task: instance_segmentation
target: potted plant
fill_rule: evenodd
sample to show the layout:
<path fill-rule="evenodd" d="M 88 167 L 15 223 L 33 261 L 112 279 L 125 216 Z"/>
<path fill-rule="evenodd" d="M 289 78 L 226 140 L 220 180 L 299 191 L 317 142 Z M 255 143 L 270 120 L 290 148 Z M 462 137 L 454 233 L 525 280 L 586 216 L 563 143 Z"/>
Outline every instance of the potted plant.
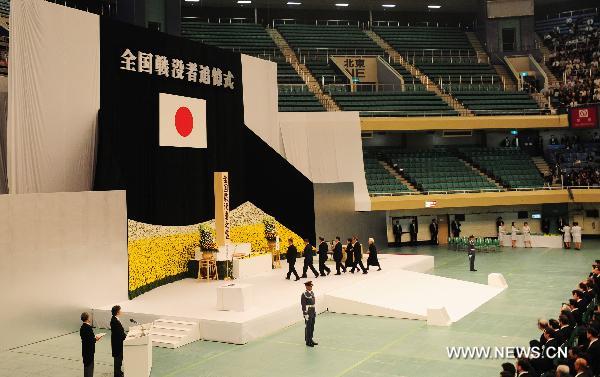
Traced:
<path fill-rule="evenodd" d="M 203 253 L 203 259 L 208 259 L 212 258 L 212 254 L 218 250 L 216 242 L 215 230 L 209 226 L 202 223 L 199 227 L 200 239 L 199 244 L 200 242 L 200 247 Z"/>

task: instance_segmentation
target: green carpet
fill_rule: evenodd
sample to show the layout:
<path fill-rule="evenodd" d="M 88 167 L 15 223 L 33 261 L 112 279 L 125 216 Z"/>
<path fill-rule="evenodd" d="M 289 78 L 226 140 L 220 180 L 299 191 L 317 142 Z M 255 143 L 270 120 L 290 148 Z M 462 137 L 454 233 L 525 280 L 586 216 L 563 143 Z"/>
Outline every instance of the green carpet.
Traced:
<path fill-rule="evenodd" d="M 314 338 L 321 344 L 313 349 L 305 347 L 303 339 L 303 324 L 295 325 L 263 339 L 242 346 L 200 341 L 175 350 L 154 348 L 152 377 L 205 377 L 212 376 L 229 377 L 280 376 L 380 376 L 458 376 L 480 377 L 498 376 L 502 360 L 450 360 L 446 353 L 446 346 L 507 346 L 526 345 L 530 339 L 539 337 L 535 324 L 539 317 L 556 318 L 561 303 L 569 298 L 571 289 L 586 276 L 594 259 L 600 259 L 600 241 L 588 241 L 581 252 L 544 249 L 505 249 L 501 253 L 478 254 L 476 260 L 477 272 L 468 272 L 466 253 L 450 251 L 445 248 L 422 247 L 385 250 L 394 253 L 414 253 L 434 255 L 437 275 L 487 284 L 487 273 L 502 272 L 507 279 L 509 288 L 449 328 L 427 327 L 425 322 L 419 321 L 332 314 L 318 315 Z M 68 377 L 81 375 L 80 344 L 78 332 L 14 350 L 0 353 L 0 376 L 53 376 Z M 110 376 L 112 369 L 112 360 L 110 356 L 110 342 L 105 339 L 98 343 L 96 357 L 96 376 Z M 390 290 L 400 287 L 381 287 Z M 401 287 L 409 290 L 418 287 Z"/>

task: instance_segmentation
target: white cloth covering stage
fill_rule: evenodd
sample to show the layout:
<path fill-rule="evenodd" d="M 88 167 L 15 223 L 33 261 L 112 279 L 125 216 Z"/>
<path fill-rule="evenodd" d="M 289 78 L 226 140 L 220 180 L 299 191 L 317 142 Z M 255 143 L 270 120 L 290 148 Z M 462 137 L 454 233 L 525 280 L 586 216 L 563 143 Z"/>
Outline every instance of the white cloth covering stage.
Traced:
<path fill-rule="evenodd" d="M 561 236 L 553 235 L 531 235 L 531 247 L 556 248 L 562 248 L 563 246 L 562 240 Z M 501 237 L 501 245 L 505 247 L 511 247 L 511 234 L 507 234 Z M 516 247 L 524 247 L 523 236 L 521 233 L 516 236 Z"/>
<path fill-rule="evenodd" d="M 303 320 L 300 308 L 300 296 L 304 289 L 305 278 L 297 282 L 284 279 L 288 267 L 282 262 L 284 268 L 273 270 L 264 275 L 235 280 L 236 284 L 249 285 L 252 289 L 252 304 L 244 311 L 219 311 L 217 307 L 217 288 L 227 283 L 222 281 L 202 282 L 192 279 L 186 279 L 155 289 L 132 300 L 119 303 L 124 313 L 122 322 L 126 325 L 131 317 L 146 323 L 158 318 L 200 321 L 200 339 L 242 344 L 267 335 Z M 384 271 L 371 270 L 368 275 L 346 273 L 341 276 L 311 277 L 317 297 L 317 312 L 328 310 L 354 314 L 372 315 L 399 318 L 424 319 L 428 307 L 446 307 L 452 321 L 458 320 L 503 290 L 498 288 L 425 274 L 433 269 L 434 258 L 430 256 L 414 255 L 383 255 L 378 256 Z M 110 307 L 115 303 L 106 303 L 93 311 L 97 327 L 105 327 L 110 319 Z"/>

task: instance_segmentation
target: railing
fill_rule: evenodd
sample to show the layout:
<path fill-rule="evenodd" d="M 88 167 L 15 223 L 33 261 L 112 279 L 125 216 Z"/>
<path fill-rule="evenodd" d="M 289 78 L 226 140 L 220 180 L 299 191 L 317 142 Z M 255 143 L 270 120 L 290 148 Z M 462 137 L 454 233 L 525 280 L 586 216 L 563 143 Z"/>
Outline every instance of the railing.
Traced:
<path fill-rule="evenodd" d="M 378 56 L 383 54 L 381 53 L 374 53 L 374 50 L 378 49 L 376 46 L 370 49 L 360 48 L 324 48 L 295 48 L 293 49 L 296 53 L 298 57 L 310 57 L 314 56 L 319 57 L 326 57 L 327 61 L 330 57 L 328 56 L 337 55 L 368 56 Z"/>
<path fill-rule="evenodd" d="M 407 61 L 418 56 L 421 57 L 428 57 L 432 56 L 443 57 L 472 57 L 477 58 L 476 52 L 472 49 L 411 49 L 405 50 L 401 50 L 401 54 Z"/>
<path fill-rule="evenodd" d="M 361 117 L 377 117 L 379 113 L 381 117 L 391 117 L 395 118 L 414 117 L 439 117 L 456 116 L 459 114 L 451 114 L 449 113 L 457 110 L 448 110 L 444 112 L 438 111 L 411 111 L 407 112 L 402 110 L 355 110 L 363 114 L 367 113 L 372 115 L 369 116 L 361 115 Z M 389 115 L 390 113 L 394 113 L 393 115 Z"/>
<path fill-rule="evenodd" d="M 406 55 L 405 59 L 413 64 L 413 65 L 418 64 L 429 63 L 433 64 L 438 63 L 448 63 L 453 64 L 470 63 L 468 64 L 477 63 L 489 63 L 489 57 L 487 58 L 487 62 L 482 60 L 477 56 L 432 56 L 418 56 L 414 55 L 411 57 Z"/>
<path fill-rule="evenodd" d="M 599 8 L 585 8 L 585 9 L 566 11 L 560 12 L 556 14 L 552 15 L 551 14 L 547 14 L 545 20 L 547 20 L 557 18 L 571 17 L 577 15 L 594 14 L 598 14 L 599 10 Z M 557 17 L 550 17 L 552 16 L 556 15 L 555 16 Z"/>
<path fill-rule="evenodd" d="M 212 20 L 210 18 L 206 18 L 206 23 L 229 24 L 241 24 L 246 23 L 251 24 L 255 23 L 253 18 L 237 17 L 229 18 L 225 17 L 221 18 L 220 17 Z M 205 18 L 194 16 L 185 16 L 181 19 L 188 20 L 202 20 Z"/>
<path fill-rule="evenodd" d="M 411 24 L 410 22 L 401 23 L 400 21 L 375 20 L 372 23 L 373 26 L 386 26 L 391 27 L 389 26 L 395 27 L 406 26 L 410 27 L 411 26 L 423 26 L 435 28 L 440 27 L 456 27 L 460 29 L 464 26 L 460 22 L 455 25 L 440 25 L 439 22 L 429 21 L 416 22 Z"/>
<path fill-rule="evenodd" d="M 393 92 L 416 91 L 422 88 L 427 89 L 427 86 L 423 84 L 417 79 L 413 78 L 413 83 L 407 82 L 403 84 L 387 84 L 365 83 L 347 84 L 349 83 L 335 84 L 336 83 L 323 85 L 323 90 L 330 93 L 346 93 L 355 91 L 358 92 Z M 325 80 L 323 76 L 321 80 Z"/>
<path fill-rule="evenodd" d="M 382 193 L 370 192 L 369 196 L 391 196 L 414 195 L 429 195 L 444 194 L 442 195 L 451 194 L 482 193 L 491 192 L 489 193 L 498 192 L 508 192 L 515 191 L 513 192 L 528 191 L 550 191 L 570 189 L 600 189 L 600 185 L 590 185 L 586 186 L 572 186 L 550 187 L 546 186 L 542 187 L 516 188 L 479 189 L 477 190 L 434 190 L 418 192 L 404 192 L 404 191 L 388 193 Z"/>
<path fill-rule="evenodd" d="M 293 93 L 297 93 L 310 92 L 306 84 L 278 84 L 278 89 L 279 93 L 287 93 L 285 92 Z"/>

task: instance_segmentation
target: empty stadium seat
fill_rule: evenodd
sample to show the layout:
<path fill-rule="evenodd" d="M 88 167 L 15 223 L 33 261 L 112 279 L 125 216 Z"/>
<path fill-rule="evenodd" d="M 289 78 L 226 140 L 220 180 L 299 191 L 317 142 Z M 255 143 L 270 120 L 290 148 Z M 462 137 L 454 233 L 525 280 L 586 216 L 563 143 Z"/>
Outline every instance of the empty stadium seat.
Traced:
<path fill-rule="evenodd" d="M 366 178 L 368 190 L 371 195 L 384 194 L 389 194 L 409 192 L 410 190 L 393 176 L 376 158 L 364 154 L 365 179 Z"/>

